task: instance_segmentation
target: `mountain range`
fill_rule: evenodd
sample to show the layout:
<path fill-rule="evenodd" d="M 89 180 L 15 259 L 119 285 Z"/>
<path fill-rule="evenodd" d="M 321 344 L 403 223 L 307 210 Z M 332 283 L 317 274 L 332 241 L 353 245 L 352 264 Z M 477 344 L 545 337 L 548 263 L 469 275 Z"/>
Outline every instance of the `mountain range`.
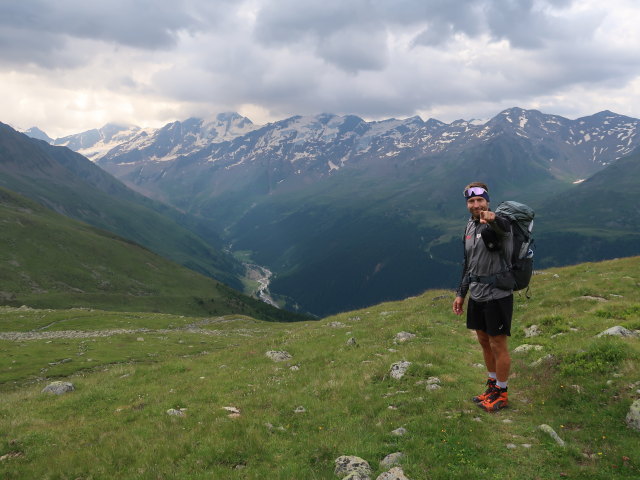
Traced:
<path fill-rule="evenodd" d="M 87 154 L 98 165 L 131 188 L 208 223 L 229 249 L 248 252 L 252 260 L 274 271 L 271 290 L 287 302 L 287 306 L 321 315 L 417 294 L 427 288 L 456 286 L 461 257 L 459 231 L 467 213 L 460 190 L 470 181 L 479 180 L 490 184 L 492 204 L 511 198 L 536 208 L 537 266 L 545 267 L 640 253 L 638 214 L 630 207 L 640 179 L 638 170 L 639 120 L 606 111 L 574 120 L 513 107 L 484 122 L 459 120 L 448 124 L 434 119 L 424 121 L 418 117 L 369 122 L 355 116 L 318 115 L 293 117 L 259 127 L 236 113 L 221 114 L 210 120 L 192 118 L 156 129 L 110 126 L 52 141 Z"/>

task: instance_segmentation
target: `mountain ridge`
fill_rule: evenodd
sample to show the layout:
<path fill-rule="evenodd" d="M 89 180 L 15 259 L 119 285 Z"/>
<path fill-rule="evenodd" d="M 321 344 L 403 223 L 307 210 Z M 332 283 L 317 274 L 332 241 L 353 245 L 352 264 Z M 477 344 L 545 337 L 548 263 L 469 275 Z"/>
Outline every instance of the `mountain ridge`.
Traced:
<path fill-rule="evenodd" d="M 95 162 L 133 189 L 209 221 L 230 248 L 248 253 L 252 260 L 274 272 L 270 291 L 285 296 L 318 316 L 361 307 L 371 302 L 401 298 L 428 288 L 455 287 L 460 255 L 457 231 L 467 212 L 461 199 L 460 188 L 471 181 L 484 181 L 490 185 L 493 204 L 509 199 L 528 203 L 537 211 L 538 267 L 547 267 L 610 258 L 620 250 L 634 255 L 636 233 L 626 227 L 607 232 L 597 228 L 576 202 L 567 202 L 561 194 L 584 191 L 573 187 L 596 174 L 610 168 L 640 145 L 639 120 L 605 111 L 574 120 L 515 107 L 503 111 L 485 122 L 457 120 L 449 124 L 432 119 L 390 119 L 368 122 L 354 115 L 299 115 L 254 128 L 248 132 L 220 142 L 196 143 L 199 125 L 172 124 L 172 132 L 186 134 L 184 142 L 167 134 L 159 144 L 130 142 L 111 150 Z M 632 199 L 628 188 L 614 198 L 611 222 L 625 226 L 622 205 Z M 623 179 L 608 175 L 609 189 L 615 191 Z M 568 219 L 580 219 L 580 225 L 565 221 L 556 211 Z M 361 225 L 360 233 L 350 226 Z"/>

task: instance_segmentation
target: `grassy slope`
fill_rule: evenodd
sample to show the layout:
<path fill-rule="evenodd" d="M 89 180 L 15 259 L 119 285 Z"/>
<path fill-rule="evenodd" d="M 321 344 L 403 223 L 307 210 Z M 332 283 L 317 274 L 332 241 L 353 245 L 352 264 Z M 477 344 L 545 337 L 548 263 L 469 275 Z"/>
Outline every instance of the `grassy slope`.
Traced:
<path fill-rule="evenodd" d="M 594 337 L 615 324 L 640 329 L 640 257 L 548 270 L 533 279 L 531 300 L 517 295 L 511 348 L 524 343 L 543 345 L 543 351 L 512 355 L 511 408 L 493 415 L 481 412 L 469 401 L 484 381 L 480 350 L 471 334 L 450 311 L 452 292 L 429 291 L 418 297 L 343 314 L 319 321 L 288 324 L 266 323 L 235 316 L 196 320 L 164 315 L 6 309 L 0 311 L 0 331 L 44 332 L 111 328 L 152 329 L 95 338 L 49 338 L 15 341 L 0 340 L 3 369 L 0 402 L 0 455 L 12 454 L 0 463 L 2 478 L 100 478 L 153 479 L 160 478 L 333 479 L 333 461 L 342 454 L 359 455 L 370 462 L 376 475 L 383 471 L 378 462 L 391 452 L 404 451 L 403 469 L 410 479 L 546 479 L 563 477 L 585 479 L 636 478 L 640 477 L 640 434 L 625 427 L 624 417 L 638 393 L 640 340 Z M 56 398 L 39 393 L 52 377 L 74 382 L 77 391 Z M 402 360 L 413 362 L 406 376 L 398 381 L 389 377 L 390 364 Z M 544 423 L 553 427 L 568 444 L 563 449 L 537 428 Z M 265 351 L 286 349 L 294 359 L 277 364 L 265 357 Z M 442 389 L 431 392 L 418 382 L 435 375 L 441 380 Z M 405 344 L 393 344 L 396 333 L 410 331 L 418 336 Z M 541 336 L 525 340 L 523 328 L 535 324 L 542 328 Z M 169 408 L 187 408 L 184 418 L 167 416 Z M 228 418 L 227 405 L 241 410 L 240 418 Z M 530 364 L 549 353 L 554 358 L 537 367 Z M 389 432 L 403 426 L 409 433 L 399 438 Z M 348 347 L 345 340 L 354 336 L 358 346 Z M 187 323 L 202 330 L 186 330 Z M 293 413 L 299 405 L 307 412 Z"/>
<path fill-rule="evenodd" d="M 158 312 L 191 315 L 201 315 L 239 313 L 270 320 L 287 320 L 288 314 L 272 308 L 256 300 L 246 297 L 218 282 L 166 260 L 139 246 L 114 235 L 64 217 L 42 207 L 34 202 L 5 189 L 0 189 L 0 300 L 6 305 L 48 308 L 88 307 L 115 310 Z"/>

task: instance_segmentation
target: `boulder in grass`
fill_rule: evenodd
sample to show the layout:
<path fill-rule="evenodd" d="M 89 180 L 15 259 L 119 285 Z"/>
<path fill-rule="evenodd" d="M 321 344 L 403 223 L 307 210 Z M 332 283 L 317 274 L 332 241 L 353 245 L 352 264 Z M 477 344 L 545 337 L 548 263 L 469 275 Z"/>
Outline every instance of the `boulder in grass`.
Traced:
<path fill-rule="evenodd" d="M 634 401 L 634 402 L 631 406 L 629 411 L 626 417 L 626 422 L 629 427 L 635 430 L 640 431 L 640 399 Z"/>
<path fill-rule="evenodd" d="M 416 337 L 416 335 L 412 333 L 403 331 L 396 334 L 395 339 L 395 343 L 403 343 L 408 341 Z"/>
<path fill-rule="evenodd" d="M 370 476 L 364 473 L 356 472 L 352 472 L 342 479 L 343 480 L 371 480 Z"/>
<path fill-rule="evenodd" d="M 541 332 L 540 328 L 536 325 L 532 325 L 529 327 L 524 329 L 525 337 L 525 338 L 529 338 L 541 335 L 542 332 Z"/>
<path fill-rule="evenodd" d="M 401 467 L 395 467 L 390 470 L 379 475 L 376 480 L 410 480 L 405 475 Z"/>
<path fill-rule="evenodd" d="M 290 360 L 292 357 L 288 352 L 284 351 L 268 351 L 267 353 L 266 351 L 266 356 L 272 360 L 278 362 Z"/>
<path fill-rule="evenodd" d="M 543 347 L 544 346 L 540 345 L 522 344 L 514 349 L 513 352 L 516 353 L 520 353 L 532 351 L 539 351 L 543 349 Z"/>
<path fill-rule="evenodd" d="M 405 374 L 412 362 L 404 361 L 400 361 L 392 364 L 390 372 L 391 377 L 395 379 L 401 379 Z"/>
<path fill-rule="evenodd" d="M 166 411 L 167 415 L 172 416 L 182 417 L 186 416 L 186 408 L 180 408 L 176 409 L 172 408 Z"/>
<path fill-rule="evenodd" d="M 597 335 L 597 337 L 609 336 L 628 337 L 639 337 L 638 333 L 627 329 L 621 326 L 614 326 L 604 331 Z"/>
<path fill-rule="evenodd" d="M 538 428 L 549 435 L 559 446 L 563 447 L 565 446 L 565 442 L 559 436 L 555 431 L 553 428 L 546 424 L 541 424 Z"/>
<path fill-rule="evenodd" d="M 386 456 L 379 464 L 383 467 L 390 467 L 399 464 L 404 456 L 404 453 L 400 452 L 396 452 Z"/>
<path fill-rule="evenodd" d="M 61 395 L 76 390 L 73 384 L 69 382 L 59 381 L 55 381 L 45 387 L 42 391 L 42 393 L 47 393 L 57 395 Z"/>
<path fill-rule="evenodd" d="M 339 457 L 335 461 L 335 468 L 334 472 L 336 476 L 343 478 L 354 473 L 356 473 L 362 476 L 370 476 L 372 473 L 372 469 L 367 461 L 357 456 L 348 456 L 344 455 Z"/>

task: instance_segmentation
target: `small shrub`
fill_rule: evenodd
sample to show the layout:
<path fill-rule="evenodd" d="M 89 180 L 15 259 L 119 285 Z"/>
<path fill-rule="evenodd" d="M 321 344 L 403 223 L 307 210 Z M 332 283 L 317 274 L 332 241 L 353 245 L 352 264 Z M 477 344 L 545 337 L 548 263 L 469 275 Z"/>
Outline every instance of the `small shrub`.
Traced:
<path fill-rule="evenodd" d="M 541 318 L 539 320 L 537 323 L 540 325 L 550 327 L 548 326 L 553 326 L 561 322 L 562 322 L 563 318 L 561 315 L 553 314 L 555 315 L 548 315 Z"/>
<path fill-rule="evenodd" d="M 613 306 L 605 309 L 601 309 L 595 312 L 596 316 L 602 318 L 606 318 L 623 319 L 636 318 L 640 317 L 640 304 L 634 304 L 632 305 L 623 305 Z"/>
<path fill-rule="evenodd" d="M 622 326 L 630 330 L 640 330 L 640 317 L 639 319 L 635 319 L 631 321 L 623 323 Z"/>
<path fill-rule="evenodd" d="M 566 333 L 570 331 L 570 328 L 566 326 L 562 325 L 563 326 L 553 326 L 550 330 L 550 334 L 553 335 L 562 333 Z"/>
<path fill-rule="evenodd" d="M 561 364 L 561 373 L 568 376 L 574 376 L 587 375 L 595 373 L 607 373 L 619 365 L 631 355 L 631 351 L 627 345 L 614 339 L 602 339 L 596 341 L 589 346 L 586 351 L 582 351 L 570 354 L 565 357 Z"/>

